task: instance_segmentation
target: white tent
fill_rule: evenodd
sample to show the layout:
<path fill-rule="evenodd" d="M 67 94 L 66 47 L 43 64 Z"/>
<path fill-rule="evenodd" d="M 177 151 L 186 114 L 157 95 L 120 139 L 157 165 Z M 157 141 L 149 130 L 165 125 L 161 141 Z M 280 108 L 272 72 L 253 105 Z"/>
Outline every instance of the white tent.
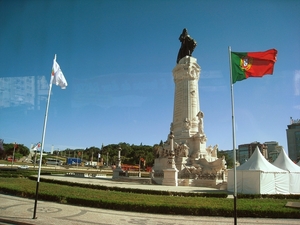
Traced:
<path fill-rule="evenodd" d="M 236 168 L 237 186 L 237 192 L 245 194 L 289 194 L 289 177 L 288 172 L 277 167 L 268 162 L 262 155 L 257 147 L 252 155 L 249 160 L 240 166 Z M 227 190 L 233 193 L 234 189 L 234 173 L 233 169 L 228 171 L 228 175 Z"/>
<path fill-rule="evenodd" d="M 300 166 L 300 161 L 296 164 L 299 166 Z"/>
<path fill-rule="evenodd" d="M 277 158 L 273 164 L 274 165 L 281 169 L 285 170 L 289 172 L 289 192 L 292 194 L 300 194 L 300 167 L 295 164 L 287 155 L 283 149 L 282 150 L 280 154 L 279 154 Z"/>

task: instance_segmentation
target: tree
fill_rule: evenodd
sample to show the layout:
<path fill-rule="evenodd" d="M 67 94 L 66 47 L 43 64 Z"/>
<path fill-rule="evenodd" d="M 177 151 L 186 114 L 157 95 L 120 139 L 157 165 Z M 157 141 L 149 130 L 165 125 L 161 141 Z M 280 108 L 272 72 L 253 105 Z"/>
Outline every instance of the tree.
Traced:
<path fill-rule="evenodd" d="M 22 144 L 16 144 L 16 147 L 14 143 L 11 143 L 7 144 L 3 143 L 4 151 L 1 151 L 1 158 L 8 158 L 6 157 L 11 156 L 15 153 L 15 158 L 18 159 L 22 157 L 22 156 L 26 156 L 29 155 L 30 151 L 28 147 L 27 147 Z M 14 147 L 15 148 L 15 152 L 14 151 Z"/>
<path fill-rule="evenodd" d="M 92 156 L 94 161 L 98 161 L 98 154 L 100 153 L 104 163 L 108 163 L 110 165 L 117 164 L 119 146 L 121 149 L 121 159 L 122 163 L 127 164 L 136 165 L 139 163 L 141 156 L 146 162 L 146 166 L 152 166 L 154 162 L 155 156 L 154 146 L 142 145 L 142 143 L 139 145 L 131 145 L 122 141 L 118 144 L 111 144 L 104 147 L 102 143 L 101 149 L 97 147 L 93 146 L 85 149 L 67 149 L 60 152 L 66 152 L 65 156 L 66 155 L 72 157 L 75 155 L 76 158 L 78 151 L 83 152 L 83 159 L 89 161 L 90 161 Z M 159 145 L 154 145 L 157 146 Z"/>
<path fill-rule="evenodd" d="M 98 157 L 98 153 L 100 153 L 100 148 L 93 146 L 89 148 L 86 148 L 84 151 L 85 158 L 89 161 L 97 161 Z"/>

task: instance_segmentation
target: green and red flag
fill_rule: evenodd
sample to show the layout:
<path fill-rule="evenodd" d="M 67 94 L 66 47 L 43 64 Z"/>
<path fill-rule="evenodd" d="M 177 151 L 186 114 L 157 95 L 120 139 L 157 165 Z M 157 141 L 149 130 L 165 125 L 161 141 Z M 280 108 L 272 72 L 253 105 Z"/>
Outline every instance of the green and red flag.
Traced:
<path fill-rule="evenodd" d="M 231 52 L 232 77 L 232 83 L 246 79 L 250 77 L 261 77 L 267 74 L 273 74 L 274 65 L 276 61 L 277 51 L 276 49 L 272 49 L 262 52 Z"/>

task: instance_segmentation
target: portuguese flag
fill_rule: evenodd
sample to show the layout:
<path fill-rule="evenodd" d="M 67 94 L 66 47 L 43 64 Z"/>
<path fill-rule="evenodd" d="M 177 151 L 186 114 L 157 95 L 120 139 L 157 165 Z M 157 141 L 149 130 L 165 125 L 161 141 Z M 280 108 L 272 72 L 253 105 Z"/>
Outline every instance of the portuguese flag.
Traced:
<path fill-rule="evenodd" d="M 231 52 L 232 75 L 232 83 L 246 79 L 250 77 L 261 77 L 267 74 L 273 74 L 274 65 L 276 61 L 277 50 L 275 49 L 271 49 L 264 52 Z"/>

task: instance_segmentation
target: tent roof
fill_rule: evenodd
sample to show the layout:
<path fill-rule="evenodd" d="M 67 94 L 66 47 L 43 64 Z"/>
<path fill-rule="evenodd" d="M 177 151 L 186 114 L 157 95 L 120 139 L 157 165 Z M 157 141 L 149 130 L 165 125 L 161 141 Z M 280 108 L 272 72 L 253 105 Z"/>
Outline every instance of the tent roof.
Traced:
<path fill-rule="evenodd" d="M 254 152 L 248 161 L 243 164 L 242 165 L 237 167 L 236 170 L 251 170 L 255 171 L 272 172 L 285 172 L 285 173 L 287 172 L 273 165 L 266 160 L 263 156 L 257 146 Z"/>
<path fill-rule="evenodd" d="M 290 172 L 300 172 L 300 167 L 295 164 L 287 155 L 283 149 L 282 150 L 275 161 L 274 161 L 273 165 L 284 170 L 286 170 Z"/>

